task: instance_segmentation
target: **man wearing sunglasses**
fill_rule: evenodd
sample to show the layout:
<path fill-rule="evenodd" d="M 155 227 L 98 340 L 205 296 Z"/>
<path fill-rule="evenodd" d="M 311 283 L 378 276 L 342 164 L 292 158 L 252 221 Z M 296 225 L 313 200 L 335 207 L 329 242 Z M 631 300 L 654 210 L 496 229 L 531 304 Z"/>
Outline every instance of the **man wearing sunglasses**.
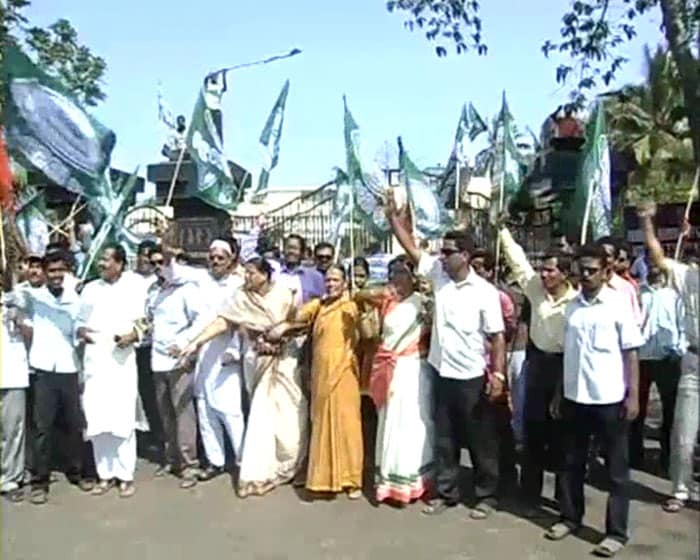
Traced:
<path fill-rule="evenodd" d="M 150 261 L 158 280 L 149 289 L 146 305 L 146 317 L 150 327 L 152 342 L 151 367 L 153 374 L 157 405 L 164 432 L 165 448 L 165 463 L 156 471 L 155 476 L 159 477 L 174 469 L 182 477 L 181 488 L 190 488 L 196 485 L 198 473 L 196 418 L 193 400 L 193 380 L 191 364 L 183 365 L 179 363 L 180 350 L 199 332 L 197 320 L 201 309 L 199 302 L 200 292 L 196 284 L 181 274 L 175 274 L 173 251 L 156 246 L 151 253 Z"/>
<path fill-rule="evenodd" d="M 239 337 L 235 333 L 227 332 L 206 343 L 199 351 L 194 378 L 194 393 L 201 437 L 208 463 L 207 468 L 197 473 L 200 481 L 209 480 L 224 472 L 225 459 L 224 444 L 224 430 L 230 439 L 236 460 L 240 462 L 244 431 L 244 418 L 242 408 L 241 354 Z M 201 306 L 199 323 L 202 329 L 216 318 L 223 303 L 231 298 L 243 284 L 243 277 L 232 272 L 238 256 L 238 246 L 232 240 L 216 239 L 209 245 L 208 258 L 208 274 L 199 284 L 201 296 L 199 302 Z"/>
<path fill-rule="evenodd" d="M 579 530 L 585 513 L 584 484 L 587 458 L 592 435 L 600 441 L 604 451 L 609 490 L 605 523 L 605 537 L 593 551 L 597 556 L 612 557 L 624 547 L 628 539 L 629 488 L 628 433 L 630 423 L 638 416 L 638 391 L 639 369 L 637 350 L 644 341 L 639 327 L 628 311 L 626 301 L 608 285 L 608 257 L 604 247 L 597 243 L 583 246 L 577 256 L 581 278 L 581 293 L 567 305 L 565 321 L 563 382 L 558 389 L 551 406 L 551 414 L 562 421 L 563 467 L 560 474 L 560 503 L 561 520 L 550 527 L 545 536 L 551 540 L 560 540 Z"/>
<path fill-rule="evenodd" d="M 409 256 L 418 266 L 418 273 L 431 279 L 435 295 L 432 336 L 428 361 L 435 369 L 436 478 L 437 496 L 423 511 L 426 515 L 437 515 L 460 502 L 460 491 L 458 482 L 461 448 L 468 448 L 474 468 L 474 487 L 477 502 L 470 515 L 471 519 L 486 519 L 494 510 L 499 479 L 497 418 L 491 402 L 502 398 L 505 386 L 505 355 L 504 326 L 497 289 L 475 273 L 469 263 L 475 248 L 469 234 L 461 230 L 445 233 L 439 258 L 433 257 L 416 246 L 410 226 L 406 208 L 398 209 L 391 192 L 387 201 L 386 214 L 395 235 Z M 489 343 L 490 375 L 485 380 L 486 358 L 483 351 Z"/>

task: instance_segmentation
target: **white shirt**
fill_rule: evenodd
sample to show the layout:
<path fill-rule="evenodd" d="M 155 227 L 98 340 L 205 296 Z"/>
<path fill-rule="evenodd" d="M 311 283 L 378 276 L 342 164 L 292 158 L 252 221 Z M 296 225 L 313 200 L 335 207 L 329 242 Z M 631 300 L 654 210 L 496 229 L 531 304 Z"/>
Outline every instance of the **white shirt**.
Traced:
<path fill-rule="evenodd" d="M 480 377 L 484 374 L 486 363 L 484 351 L 488 335 L 504 332 L 504 326 L 498 292 L 494 287 L 470 269 L 466 279 L 458 283 L 452 282 L 444 271 L 438 258 L 422 253 L 418 266 L 418 274 L 428 277 L 432 281 L 435 298 L 435 306 L 429 356 L 429 363 L 438 370 L 440 377 L 464 380 Z"/>
<path fill-rule="evenodd" d="M 699 312 L 700 270 L 697 265 L 688 265 L 668 258 L 664 260 L 664 268 L 670 273 L 671 281 L 671 285 L 679 294 L 682 302 L 685 314 L 685 334 L 688 344 L 697 348 L 700 345 L 699 326 L 698 322 L 700 318 Z"/>
<path fill-rule="evenodd" d="M 198 287 L 194 283 L 188 282 L 181 283 L 178 282 L 162 286 L 155 282 L 150 288 L 146 305 L 146 315 L 152 325 L 152 344 L 151 363 L 152 371 L 157 372 L 173 371 L 179 358 L 170 357 L 167 349 L 173 346 L 183 349 L 198 333 L 196 324 L 200 309 Z"/>
<path fill-rule="evenodd" d="M 2 300 L 1 353 L 0 389 L 17 389 L 29 387 L 29 377 L 27 353 L 23 338 L 17 327 L 17 323 L 21 318 L 21 311 L 17 307 L 12 293 L 2 293 Z"/>
<path fill-rule="evenodd" d="M 79 296 L 75 291 L 65 287 L 59 297 L 55 297 L 45 285 L 39 288 L 30 288 L 24 291 L 25 302 L 24 308 L 31 319 L 33 327 L 33 334 L 29 357 L 29 364 L 33 369 L 59 373 L 76 373 L 79 369 L 79 363 L 75 347 L 74 330 L 75 320 L 79 307 Z"/>
<path fill-rule="evenodd" d="M 629 302 L 622 295 L 605 285 L 592 301 L 587 301 L 582 293 L 568 304 L 566 314 L 564 352 L 564 373 L 563 392 L 566 399 L 583 404 L 611 404 L 621 402 L 625 397 L 626 390 L 623 357 L 623 351 L 639 348 L 644 342 L 641 331 L 629 309 Z"/>

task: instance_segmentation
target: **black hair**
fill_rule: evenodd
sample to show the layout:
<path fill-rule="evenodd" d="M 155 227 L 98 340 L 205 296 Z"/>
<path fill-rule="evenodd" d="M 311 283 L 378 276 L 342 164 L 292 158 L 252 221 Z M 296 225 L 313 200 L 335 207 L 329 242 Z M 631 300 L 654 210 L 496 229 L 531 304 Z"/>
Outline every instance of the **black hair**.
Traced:
<path fill-rule="evenodd" d="M 389 262 L 387 266 L 387 270 L 389 271 L 396 265 L 402 265 L 409 270 L 412 275 L 415 275 L 415 266 L 412 260 L 408 258 L 406 254 L 402 254 L 394 258 Z"/>
<path fill-rule="evenodd" d="M 245 262 L 245 266 L 250 265 L 256 268 L 260 272 L 266 275 L 268 281 L 271 279 L 273 270 L 271 265 L 268 260 L 262 257 L 254 257 Z"/>
<path fill-rule="evenodd" d="M 344 281 L 347 281 L 347 271 L 343 265 L 339 263 L 335 263 L 330 265 L 325 274 L 328 275 L 329 271 L 336 270 L 341 272 L 342 277 Z"/>
<path fill-rule="evenodd" d="M 294 233 L 287 235 L 285 242 L 287 242 L 292 239 L 294 239 L 298 240 L 301 245 L 301 249 L 302 255 L 306 249 L 307 245 L 306 241 L 304 237 L 298 234 Z"/>
<path fill-rule="evenodd" d="M 145 253 L 149 254 L 155 250 L 157 246 L 156 242 L 152 240 L 144 240 L 138 244 L 137 249 L 137 256 Z"/>
<path fill-rule="evenodd" d="M 495 256 L 489 251 L 485 249 L 475 249 L 471 255 L 469 260 L 473 260 L 476 258 L 482 258 L 484 262 L 484 269 L 489 272 L 494 271 L 495 267 Z"/>
<path fill-rule="evenodd" d="M 607 260 L 607 255 L 603 247 L 603 243 L 597 241 L 593 243 L 588 243 L 582 246 L 578 249 L 577 256 L 578 259 L 587 258 L 592 258 L 600 261 L 603 266 Z"/>
<path fill-rule="evenodd" d="M 368 276 L 369 276 L 370 272 L 369 262 L 364 257 L 358 256 L 353 260 L 352 264 L 353 268 L 363 268 Z"/>
<path fill-rule="evenodd" d="M 460 252 L 466 252 L 471 256 L 475 249 L 475 244 L 471 235 L 467 230 L 450 230 L 443 235 L 443 239 L 454 241 L 457 248 Z"/>
<path fill-rule="evenodd" d="M 163 255 L 163 247 L 160 245 L 157 244 L 152 248 L 151 253 L 151 254 L 155 253 Z"/>
<path fill-rule="evenodd" d="M 616 239 L 616 248 L 618 256 L 623 251 L 625 252 L 629 260 L 633 260 L 634 258 L 632 246 L 624 239 Z"/>
<path fill-rule="evenodd" d="M 46 252 L 42 260 L 44 268 L 46 268 L 51 264 L 58 262 L 62 262 L 66 267 L 70 267 L 71 263 L 71 259 L 66 251 L 60 248 L 54 248 L 51 250 Z"/>
<path fill-rule="evenodd" d="M 107 243 L 103 248 L 103 252 L 109 249 L 113 250 L 113 257 L 119 264 L 126 265 L 127 260 L 127 256 L 124 248 L 121 244 L 114 242 L 116 243 Z"/>
<path fill-rule="evenodd" d="M 555 259 L 558 270 L 567 277 L 571 274 L 572 262 L 571 254 L 563 251 L 557 247 L 550 247 L 545 253 L 542 260 Z"/>
<path fill-rule="evenodd" d="M 603 236 L 596 240 L 594 244 L 599 246 L 608 245 L 612 246 L 614 250 L 614 256 L 616 259 L 619 255 L 619 246 L 620 240 L 608 235 L 609 236 Z"/>
<path fill-rule="evenodd" d="M 314 254 L 320 249 L 331 249 L 332 252 L 335 253 L 335 249 L 333 245 L 331 243 L 324 241 L 320 241 L 322 242 L 317 243 L 314 248 Z"/>

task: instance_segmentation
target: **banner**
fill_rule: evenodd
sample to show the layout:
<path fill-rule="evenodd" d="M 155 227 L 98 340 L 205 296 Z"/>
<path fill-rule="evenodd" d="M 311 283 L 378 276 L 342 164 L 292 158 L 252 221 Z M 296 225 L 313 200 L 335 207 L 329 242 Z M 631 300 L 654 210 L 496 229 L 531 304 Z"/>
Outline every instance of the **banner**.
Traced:
<path fill-rule="evenodd" d="M 53 182 L 77 194 L 88 197 L 103 194 L 107 186 L 105 176 L 116 139 L 114 133 L 88 114 L 58 80 L 45 73 L 14 45 L 8 44 L 5 49 L 2 73 L 6 100 L 3 118 L 6 128 L 6 139 L 9 152 L 20 164 L 37 169 Z"/>

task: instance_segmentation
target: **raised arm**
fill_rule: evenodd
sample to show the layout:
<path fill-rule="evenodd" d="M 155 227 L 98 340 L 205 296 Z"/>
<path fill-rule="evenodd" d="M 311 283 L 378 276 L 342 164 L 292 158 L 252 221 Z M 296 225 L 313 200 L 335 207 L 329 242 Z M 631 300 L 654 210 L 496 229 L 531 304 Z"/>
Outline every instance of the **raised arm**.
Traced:
<path fill-rule="evenodd" d="M 665 261 L 665 255 L 662 247 L 654 231 L 654 227 L 652 219 L 655 214 L 656 209 L 654 203 L 650 203 L 638 206 L 637 212 L 640 223 L 640 227 L 644 235 L 645 242 L 649 255 L 650 262 L 663 270 L 668 270 Z"/>
<path fill-rule="evenodd" d="M 516 280 L 521 289 L 526 290 L 528 284 L 532 278 L 536 276 L 536 272 L 530 263 L 523 249 L 513 238 L 508 229 L 504 225 L 499 232 L 499 237 L 504 256 L 508 264 L 512 270 Z"/>
<path fill-rule="evenodd" d="M 406 253 L 416 266 L 420 260 L 421 255 L 421 251 L 416 245 L 414 240 L 408 212 L 408 206 L 404 205 L 401 209 L 397 207 L 393 192 L 389 191 L 386 196 L 386 200 L 385 213 L 393 233 Z"/>
<path fill-rule="evenodd" d="M 384 287 L 378 287 L 374 288 L 370 288 L 357 291 L 353 296 L 356 303 L 361 304 L 367 304 L 376 307 L 380 307 L 387 296 L 387 289 Z"/>

